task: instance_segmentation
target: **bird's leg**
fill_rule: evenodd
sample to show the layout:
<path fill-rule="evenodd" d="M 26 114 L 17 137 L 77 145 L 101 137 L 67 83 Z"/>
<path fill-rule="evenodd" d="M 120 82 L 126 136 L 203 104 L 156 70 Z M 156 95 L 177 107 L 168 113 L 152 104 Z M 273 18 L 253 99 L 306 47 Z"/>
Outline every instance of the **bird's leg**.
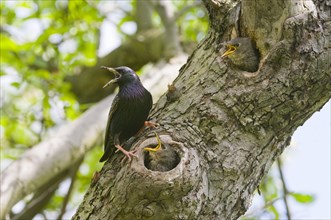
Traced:
<path fill-rule="evenodd" d="M 119 150 L 124 154 L 127 156 L 121 161 L 122 162 L 124 161 L 126 157 L 129 159 L 129 163 L 131 160 L 132 155 L 133 157 L 137 157 L 137 155 L 133 154 L 137 151 L 136 150 L 132 151 L 127 151 L 120 145 L 120 141 L 119 138 L 120 134 L 115 134 L 114 137 L 114 144 L 117 149 L 116 153 Z"/>
<path fill-rule="evenodd" d="M 127 159 L 128 157 L 129 162 L 131 161 L 131 157 L 137 157 L 135 158 L 139 157 L 134 153 L 138 150 L 128 151 L 127 151 L 119 145 L 116 145 L 114 146 L 124 154 L 126 155 L 126 157 L 122 159 L 124 160 L 120 161 L 123 162 L 127 156 Z"/>
<path fill-rule="evenodd" d="M 144 124 L 144 126 L 152 128 L 158 128 L 159 126 L 159 124 L 151 121 L 145 121 Z"/>
<path fill-rule="evenodd" d="M 119 135 L 118 133 L 114 135 L 114 145 L 117 146 L 117 145 L 120 146 Z M 114 152 L 116 153 L 120 150 L 118 149 Z"/>
<path fill-rule="evenodd" d="M 142 133 L 146 126 L 147 127 L 154 128 L 154 129 L 159 127 L 160 125 L 157 123 L 150 121 L 145 121 L 144 124 L 144 126 L 133 136 L 137 137 Z"/>
<path fill-rule="evenodd" d="M 143 149 L 146 150 L 150 152 L 156 152 L 160 150 L 161 150 L 161 144 L 162 144 L 160 139 L 156 132 L 153 133 L 155 133 L 158 144 L 157 145 L 155 148 L 149 148 L 147 147 Z"/>

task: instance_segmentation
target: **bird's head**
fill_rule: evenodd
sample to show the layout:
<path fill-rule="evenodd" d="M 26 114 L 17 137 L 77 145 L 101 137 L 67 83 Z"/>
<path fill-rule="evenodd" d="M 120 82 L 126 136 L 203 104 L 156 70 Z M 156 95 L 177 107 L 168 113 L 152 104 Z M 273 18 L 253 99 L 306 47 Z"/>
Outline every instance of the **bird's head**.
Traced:
<path fill-rule="evenodd" d="M 257 50 L 250 38 L 235 38 L 225 44 L 227 48 L 227 50 L 223 53 L 221 57 L 227 57 L 237 66 L 241 69 L 246 71 L 253 72 L 257 70 L 258 69 L 259 61 L 259 55 Z"/>
<path fill-rule="evenodd" d="M 220 57 L 230 57 L 228 58 L 234 57 L 239 54 L 246 50 L 244 48 L 246 47 L 250 47 L 251 43 L 249 38 L 235 38 L 225 44 L 227 48 L 227 49 L 223 55 Z"/>
<path fill-rule="evenodd" d="M 139 77 L 137 75 L 131 68 L 123 66 L 114 68 L 102 66 L 101 68 L 102 68 L 106 69 L 114 74 L 115 78 L 108 82 L 104 87 L 104 88 L 113 83 L 116 83 L 121 86 L 122 85 L 123 85 L 135 82 L 140 81 Z"/>

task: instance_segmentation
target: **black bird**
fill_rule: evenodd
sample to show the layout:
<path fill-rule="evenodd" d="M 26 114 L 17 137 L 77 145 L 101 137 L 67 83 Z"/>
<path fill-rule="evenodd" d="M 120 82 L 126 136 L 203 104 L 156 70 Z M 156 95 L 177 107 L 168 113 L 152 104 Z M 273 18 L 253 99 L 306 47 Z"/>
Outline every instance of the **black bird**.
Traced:
<path fill-rule="evenodd" d="M 254 44 L 250 38 L 236 38 L 226 43 L 227 51 L 220 57 L 228 57 L 232 62 L 235 66 L 242 70 L 250 72 L 254 72 L 258 70 L 259 66 L 259 53 Z"/>
<path fill-rule="evenodd" d="M 104 87 L 105 87 L 112 83 L 118 84 L 120 90 L 114 99 L 109 112 L 107 125 L 105 134 L 104 153 L 99 161 L 102 162 L 107 160 L 111 155 L 115 153 L 116 148 L 124 153 L 130 162 L 132 156 L 136 156 L 133 151 L 127 151 L 122 146 L 125 142 L 140 131 L 145 125 L 154 127 L 157 124 L 150 122 L 146 122 L 153 103 L 151 93 L 145 89 L 136 73 L 131 69 L 127 67 L 120 67 L 114 68 L 106 67 L 102 67 L 115 74 L 115 78 L 107 83 Z"/>
<path fill-rule="evenodd" d="M 158 135 L 155 133 L 158 145 L 154 148 L 147 147 L 143 149 L 149 152 L 146 154 L 144 162 L 146 167 L 151 170 L 156 171 L 164 172 L 169 171 L 173 169 L 179 164 L 180 160 L 180 158 L 176 151 L 168 144 L 162 144 L 160 139 Z"/>

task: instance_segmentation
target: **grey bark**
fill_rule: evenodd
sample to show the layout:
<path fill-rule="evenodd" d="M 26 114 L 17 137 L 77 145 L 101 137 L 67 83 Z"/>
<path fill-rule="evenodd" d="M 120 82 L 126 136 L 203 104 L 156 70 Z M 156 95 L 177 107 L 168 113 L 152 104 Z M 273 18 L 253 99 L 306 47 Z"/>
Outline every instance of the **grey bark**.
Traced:
<path fill-rule="evenodd" d="M 176 89 L 161 97 L 152 113 L 152 119 L 161 125 L 157 131 L 163 143 L 171 145 L 181 157 L 181 161 L 173 170 L 166 172 L 150 171 L 144 165 L 144 154 L 142 148 L 157 142 L 152 131 L 146 130 L 133 145 L 132 149 L 137 149 L 139 158 L 128 164 L 118 163 L 122 158 L 122 154 L 115 154 L 113 158 L 105 164 L 97 179 L 94 179 L 83 201 L 73 219 L 236 219 L 245 213 L 249 206 L 254 192 L 262 178 L 275 160 L 287 146 L 294 131 L 306 121 L 314 112 L 319 110 L 331 97 L 330 47 L 330 11 L 325 2 L 316 2 L 313 9 L 301 10 L 286 2 L 286 10 L 298 11 L 293 17 L 287 16 L 276 24 L 282 30 L 267 30 L 264 25 L 257 22 L 255 28 L 264 34 L 252 36 L 258 42 L 262 42 L 264 37 L 270 42 L 267 47 L 257 44 L 263 55 L 257 72 L 252 74 L 228 67 L 227 63 L 220 58 L 220 44 L 233 35 L 235 28 L 237 35 L 251 36 L 241 24 L 245 16 L 245 1 L 241 6 L 229 1 L 204 1 L 209 12 L 211 28 L 207 37 L 199 45 L 183 67 L 173 84 Z M 260 19 L 268 21 L 268 13 L 264 13 Z M 270 12 L 276 13 L 277 8 L 269 8 Z"/>

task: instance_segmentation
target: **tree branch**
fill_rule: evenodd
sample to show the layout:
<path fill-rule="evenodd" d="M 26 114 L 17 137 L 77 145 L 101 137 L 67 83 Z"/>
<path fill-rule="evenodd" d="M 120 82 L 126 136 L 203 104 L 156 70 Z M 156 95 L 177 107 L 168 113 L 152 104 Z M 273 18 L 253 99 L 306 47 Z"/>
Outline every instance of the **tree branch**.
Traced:
<path fill-rule="evenodd" d="M 57 219 L 57 220 L 61 220 L 66 211 L 66 208 L 70 198 L 72 190 L 73 190 L 74 185 L 77 175 L 77 171 L 78 171 L 80 166 L 83 161 L 84 157 L 80 160 L 76 162 L 78 163 L 74 165 L 70 170 L 70 172 L 71 182 L 66 195 L 62 204 L 61 210 L 59 215 Z"/>
<path fill-rule="evenodd" d="M 152 16 L 153 10 L 151 6 L 151 3 L 147 1 L 136 1 L 136 9 L 135 13 L 137 26 L 137 32 L 139 32 L 149 30 L 153 28 Z"/>
<path fill-rule="evenodd" d="M 65 179 L 68 174 L 68 169 L 61 171 L 58 175 L 54 176 L 44 184 L 38 188 L 35 192 L 30 192 L 34 193 L 33 198 L 29 201 L 24 209 L 19 213 L 15 215 L 14 215 L 10 217 L 14 220 L 19 219 L 33 219 L 33 218 L 36 214 L 41 212 L 51 199 L 55 192 L 58 188 L 59 184 Z"/>
<path fill-rule="evenodd" d="M 154 5 L 155 9 L 158 13 L 165 28 L 165 34 L 164 43 L 165 47 L 164 56 L 168 59 L 181 53 L 182 53 L 178 32 L 178 28 L 176 24 L 175 13 L 173 3 L 170 1 L 154 1 Z"/>

